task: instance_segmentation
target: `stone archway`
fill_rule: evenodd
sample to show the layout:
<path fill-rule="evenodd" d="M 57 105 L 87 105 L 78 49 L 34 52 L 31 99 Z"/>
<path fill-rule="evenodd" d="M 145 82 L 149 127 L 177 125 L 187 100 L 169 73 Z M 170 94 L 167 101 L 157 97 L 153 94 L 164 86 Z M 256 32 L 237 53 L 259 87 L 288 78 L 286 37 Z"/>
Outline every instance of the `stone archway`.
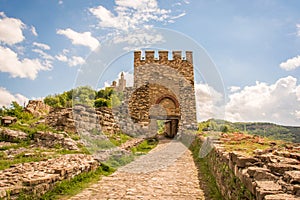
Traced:
<path fill-rule="evenodd" d="M 162 108 L 165 112 L 160 112 L 150 116 L 152 117 L 150 118 L 155 119 L 164 120 L 164 135 L 170 138 L 174 138 L 177 135 L 180 117 L 180 109 L 179 104 L 175 97 L 174 97 L 170 95 L 163 95 L 157 99 L 156 104 L 157 105 Z"/>

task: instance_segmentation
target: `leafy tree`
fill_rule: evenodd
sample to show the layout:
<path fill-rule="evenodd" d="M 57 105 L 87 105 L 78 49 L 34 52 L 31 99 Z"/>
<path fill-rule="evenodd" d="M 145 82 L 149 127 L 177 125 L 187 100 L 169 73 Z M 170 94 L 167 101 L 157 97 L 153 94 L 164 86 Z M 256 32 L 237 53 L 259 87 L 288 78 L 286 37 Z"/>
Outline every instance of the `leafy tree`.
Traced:
<path fill-rule="evenodd" d="M 115 94 L 115 93 L 114 89 L 110 88 L 107 88 L 99 90 L 96 94 L 96 99 L 99 98 L 110 99 L 113 94 Z"/>
<path fill-rule="evenodd" d="M 106 99 L 102 98 L 97 98 L 94 103 L 94 105 L 96 108 L 101 107 L 110 107 L 110 101 Z"/>
<path fill-rule="evenodd" d="M 24 108 L 15 101 L 13 101 L 10 106 L 10 108 L 7 108 L 3 107 L 2 114 L 5 115 L 13 116 L 18 118 L 19 119 L 28 120 L 33 118 L 33 116 L 29 113 L 24 111 Z"/>
<path fill-rule="evenodd" d="M 52 107 L 63 107 L 60 103 L 60 101 L 58 95 L 53 95 L 55 96 L 50 95 L 44 98 L 44 103 Z"/>
<path fill-rule="evenodd" d="M 94 106 L 94 102 L 96 94 L 95 90 L 94 90 L 89 86 L 79 86 L 73 90 L 73 100 L 74 104 L 81 104 L 89 106 Z"/>

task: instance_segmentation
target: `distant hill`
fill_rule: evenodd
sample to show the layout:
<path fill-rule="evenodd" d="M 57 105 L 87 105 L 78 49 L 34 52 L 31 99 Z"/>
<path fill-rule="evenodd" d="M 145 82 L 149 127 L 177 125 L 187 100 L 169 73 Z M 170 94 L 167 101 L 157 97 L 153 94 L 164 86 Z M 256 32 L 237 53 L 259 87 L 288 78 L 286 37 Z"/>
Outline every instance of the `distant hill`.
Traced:
<path fill-rule="evenodd" d="M 213 130 L 227 132 L 239 131 L 248 133 L 267 137 L 275 139 L 277 139 L 294 142 L 296 143 L 300 143 L 300 127 L 286 126 L 279 125 L 271 123 L 259 122 L 235 122 L 235 123 L 223 120 L 215 119 L 211 119 L 206 121 L 202 122 L 199 123 L 199 130 Z"/>

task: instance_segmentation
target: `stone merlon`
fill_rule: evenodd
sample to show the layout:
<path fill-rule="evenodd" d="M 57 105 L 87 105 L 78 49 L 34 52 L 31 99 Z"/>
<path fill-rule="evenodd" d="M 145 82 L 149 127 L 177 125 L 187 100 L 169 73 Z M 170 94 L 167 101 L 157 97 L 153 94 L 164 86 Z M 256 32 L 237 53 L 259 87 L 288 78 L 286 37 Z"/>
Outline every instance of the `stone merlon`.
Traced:
<path fill-rule="evenodd" d="M 134 51 L 134 60 L 137 61 L 141 61 L 145 60 L 150 61 L 167 61 L 169 60 L 168 57 L 169 52 L 165 50 L 159 50 L 158 53 L 159 58 L 155 58 L 155 51 L 151 50 L 146 50 L 145 53 L 145 57 L 144 55 L 142 59 L 142 51 Z M 185 59 L 182 55 L 182 51 L 172 51 L 172 59 L 170 60 L 179 60 L 186 61 L 191 63 L 193 62 L 192 51 L 186 51 L 185 54 Z"/>

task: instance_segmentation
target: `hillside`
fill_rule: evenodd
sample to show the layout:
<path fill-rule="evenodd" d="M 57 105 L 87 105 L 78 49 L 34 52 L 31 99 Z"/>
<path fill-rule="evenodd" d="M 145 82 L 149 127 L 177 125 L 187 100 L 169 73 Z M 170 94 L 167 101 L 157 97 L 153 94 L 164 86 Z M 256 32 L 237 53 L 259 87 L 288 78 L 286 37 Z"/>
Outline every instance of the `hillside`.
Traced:
<path fill-rule="evenodd" d="M 271 123 L 261 122 L 235 122 L 235 123 L 223 120 L 213 119 L 211 119 L 206 121 L 202 122 L 199 123 L 199 129 L 200 131 L 205 130 L 211 130 L 227 132 L 238 131 L 242 131 L 247 133 L 252 134 L 258 135 L 271 138 L 273 139 L 277 139 L 298 143 L 300 143 L 300 127 L 286 126 L 279 125 Z"/>

